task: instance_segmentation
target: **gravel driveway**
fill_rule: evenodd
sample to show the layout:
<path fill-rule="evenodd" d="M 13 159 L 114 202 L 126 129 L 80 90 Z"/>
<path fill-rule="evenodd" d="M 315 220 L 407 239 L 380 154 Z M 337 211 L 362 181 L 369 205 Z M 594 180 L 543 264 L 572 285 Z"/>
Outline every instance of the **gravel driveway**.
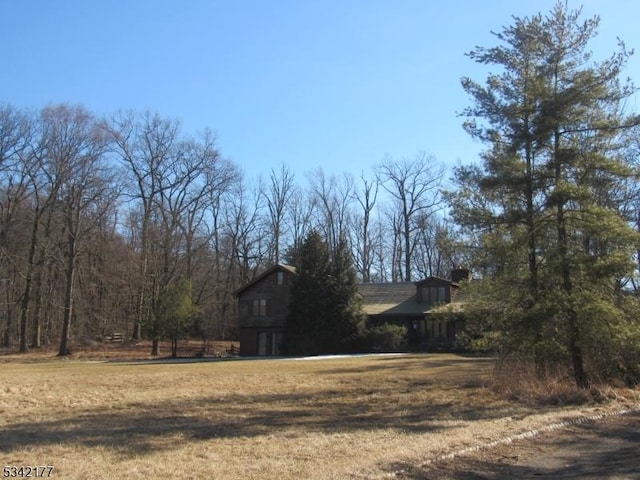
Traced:
<path fill-rule="evenodd" d="M 614 480 L 640 479 L 640 411 L 636 410 L 626 414 L 605 418 L 598 421 L 588 422 L 541 434 L 529 439 L 521 439 L 514 442 L 485 449 L 449 460 L 441 460 L 419 468 L 409 468 L 397 474 L 396 478 L 411 480 L 502 480 L 538 479 L 542 478 L 574 480 Z"/>

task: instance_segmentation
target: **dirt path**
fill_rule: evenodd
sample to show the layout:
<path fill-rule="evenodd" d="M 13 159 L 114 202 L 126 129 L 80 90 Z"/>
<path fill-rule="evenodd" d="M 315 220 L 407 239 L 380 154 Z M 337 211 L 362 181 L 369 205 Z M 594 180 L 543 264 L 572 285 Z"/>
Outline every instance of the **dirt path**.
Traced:
<path fill-rule="evenodd" d="M 420 467 L 409 467 L 395 477 L 407 480 L 491 480 L 534 479 L 544 478 L 570 480 L 623 480 L 640 479 L 640 411 L 636 410 L 626 414 L 571 426 L 550 432 L 542 433 L 532 438 L 517 440 L 509 444 L 503 444 L 448 460 L 442 460 Z"/>

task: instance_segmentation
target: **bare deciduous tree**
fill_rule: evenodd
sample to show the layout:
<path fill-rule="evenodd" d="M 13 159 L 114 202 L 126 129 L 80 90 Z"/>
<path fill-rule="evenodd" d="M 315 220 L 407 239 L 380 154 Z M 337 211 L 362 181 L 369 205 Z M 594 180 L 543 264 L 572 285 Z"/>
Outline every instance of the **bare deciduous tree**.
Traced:
<path fill-rule="evenodd" d="M 287 253 L 287 260 L 291 262 L 299 250 L 304 240 L 311 230 L 313 225 L 313 218 L 315 214 L 316 206 L 316 199 L 298 186 L 292 194 L 288 216 L 292 232 L 291 244 Z"/>
<path fill-rule="evenodd" d="M 332 255 L 336 252 L 339 241 L 348 237 L 348 223 L 351 204 L 353 200 L 354 181 L 350 175 L 346 174 L 340 177 L 335 175 L 327 176 L 321 168 L 309 174 L 311 192 L 315 198 L 318 229 L 322 231 L 329 245 Z"/>
<path fill-rule="evenodd" d="M 19 218 L 28 208 L 26 203 L 30 194 L 28 176 L 28 164 L 24 161 L 31 134 L 31 126 L 29 116 L 8 105 L 0 105 L 0 184 L 3 190 L 0 200 L 0 286 L 5 306 L 5 320 L 4 325 L 0 324 L 0 331 L 4 331 L 0 338 L 0 346 L 9 347 L 13 344 L 14 316 L 14 296 L 18 294 L 18 290 L 20 271 L 16 255 L 20 254 L 20 249 L 23 239 L 16 229 L 21 227 Z M 21 350 L 26 352 L 26 343 L 23 350 L 23 342 L 21 341 Z M 23 330 L 21 317 L 20 325 L 21 333 Z"/>
<path fill-rule="evenodd" d="M 362 172 L 360 178 L 361 182 L 360 189 L 354 189 L 353 196 L 360 208 L 359 215 L 354 215 L 353 226 L 352 244 L 354 248 L 355 266 L 359 273 L 363 282 L 367 283 L 371 281 L 371 271 L 373 266 L 374 258 L 373 253 L 374 243 L 372 235 L 372 225 L 374 209 L 378 195 L 379 185 L 377 177 L 369 181 Z"/>
<path fill-rule="evenodd" d="M 112 180 L 104 158 L 106 150 L 106 139 L 93 116 L 81 107 L 71 107 L 62 105 L 43 109 L 41 116 L 43 125 L 43 137 L 46 150 L 45 161 L 45 170 L 51 186 L 57 190 L 57 202 L 61 211 L 65 240 L 64 263 L 64 287 L 63 320 L 58 354 L 62 356 L 70 354 L 69 339 L 73 310 L 76 279 L 76 268 L 84 237 L 95 225 L 95 219 L 101 216 L 105 207 L 113 197 Z"/>
<path fill-rule="evenodd" d="M 281 241 L 284 233 L 286 214 L 294 188 L 294 174 L 289 167 L 283 164 L 278 171 L 272 169 L 270 173 L 268 186 L 261 186 L 261 192 L 265 199 L 268 212 L 268 220 L 272 239 L 269 246 L 269 263 L 276 264 L 281 261 Z"/>
<path fill-rule="evenodd" d="M 165 183 L 160 183 L 163 178 L 169 175 L 171 165 L 175 162 L 174 153 L 174 146 L 178 140 L 179 124 L 148 112 L 141 114 L 130 112 L 121 112 L 104 125 L 109 132 L 114 150 L 121 162 L 127 169 L 131 179 L 126 194 L 130 199 L 136 201 L 141 216 L 139 228 L 138 247 L 140 251 L 136 322 L 132 337 L 139 340 L 142 336 L 142 325 L 149 320 L 149 305 L 147 297 L 149 286 L 156 272 L 149 272 L 149 263 L 151 256 L 151 240 L 150 236 L 153 218 L 162 188 L 167 188 Z"/>
<path fill-rule="evenodd" d="M 389 156 L 382 161 L 377 170 L 381 184 L 394 200 L 397 213 L 397 218 L 400 223 L 403 253 L 403 271 L 399 277 L 409 282 L 412 278 L 412 258 L 417 242 L 416 233 L 420 227 L 419 218 L 421 223 L 428 221 L 430 217 L 434 215 L 441 203 L 440 188 L 445 169 L 438 164 L 435 158 L 419 152 L 413 160 L 404 159 L 400 162 L 395 162 Z"/>

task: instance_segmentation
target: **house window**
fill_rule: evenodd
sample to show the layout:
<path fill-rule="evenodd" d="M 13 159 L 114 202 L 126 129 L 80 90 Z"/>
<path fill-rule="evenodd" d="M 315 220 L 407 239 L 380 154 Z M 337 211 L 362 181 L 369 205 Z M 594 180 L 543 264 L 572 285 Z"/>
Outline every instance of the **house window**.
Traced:
<path fill-rule="evenodd" d="M 267 300 L 263 298 L 264 299 L 254 299 L 253 302 L 252 315 L 255 316 L 266 316 L 267 304 Z"/>
<path fill-rule="evenodd" d="M 423 287 L 422 294 L 422 299 L 424 303 L 431 304 L 446 302 L 446 287 L 442 286 L 438 287 Z"/>
<path fill-rule="evenodd" d="M 284 283 L 284 272 L 282 271 L 278 271 L 276 277 L 277 286 L 278 285 L 283 285 Z"/>

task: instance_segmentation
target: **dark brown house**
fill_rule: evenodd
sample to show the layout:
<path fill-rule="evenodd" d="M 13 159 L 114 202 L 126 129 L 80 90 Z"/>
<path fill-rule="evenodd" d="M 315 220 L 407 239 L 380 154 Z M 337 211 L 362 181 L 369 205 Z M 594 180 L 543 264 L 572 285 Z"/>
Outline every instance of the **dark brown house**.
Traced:
<path fill-rule="evenodd" d="M 295 274 L 295 268 L 285 265 L 277 265 L 264 272 L 245 286 L 235 292 L 238 302 L 239 335 L 240 345 L 240 356 L 276 356 L 281 354 L 280 349 L 289 301 L 292 278 Z"/>
<path fill-rule="evenodd" d="M 414 348 L 454 348 L 456 335 L 465 326 L 461 320 L 452 320 L 442 312 L 459 310 L 461 298 L 458 294 L 459 282 L 470 275 L 467 269 L 455 269 L 450 280 L 431 276 L 418 282 L 382 283 L 359 284 L 358 288 L 363 300 L 363 308 L 371 325 L 390 323 L 407 326 L 409 345 Z M 295 268 L 284 265 L 277 265 L 267 270 L 255 279 L 237 291 L 240 340 L 240 356 L 263 356 L 280 355 L 280 350 L 289 300 L 291 283 L 296 274 Z"/>

